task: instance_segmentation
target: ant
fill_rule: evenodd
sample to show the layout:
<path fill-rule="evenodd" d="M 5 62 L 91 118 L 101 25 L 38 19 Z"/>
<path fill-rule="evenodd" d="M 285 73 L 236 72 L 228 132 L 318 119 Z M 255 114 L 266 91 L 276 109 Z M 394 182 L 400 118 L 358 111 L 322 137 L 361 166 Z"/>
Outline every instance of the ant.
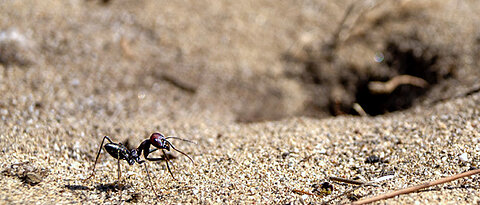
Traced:
<path fill-rule="evenodd" d="M 191 162 L 195 164 L 192 158 L 183 152 L 175 148 L 172 143 L 166 139 L 177 139 L 192 143 L 194 142 L 180 138 L 176 137 L 166 137 L 160 133 L 153 133 L 150 138 L 145 140 L 140 144 L 138 148 L 134 149 L 129 149 L 124 145 L 120 143 L 114 143 L 108 136 L 104 136 L 97 155 L 93 166 L 92 173 L 89 177 L 83 180 L 83 183 L 95 175 L 95 168 L 103 146 L 107 152 L 114 158 L 118 160 L 118 183 L 121 177 L 120 160 L 124 160 L 128 162 L 130 166 L 136 164 L 134 163 L 142 164 L 147 161 L 139 159 L 142 154 L 142 150 L 145 159 L 149 161 L 156 161 L 165 160 L 168 170 L 174 180 L 176 180 L 169 166 L 169 159 L 165 151 L 165 150 L 170 151 L 170 147 L 171 148 L 189 158 Z M 163 154 L 163 158 L 149 158 L 148 155 L 153 152 L 158 151 L 156 150 L 161 150 Z M 158 196 L 154 188 L 151 180 L 149 174 L 148 169 L 146 164 L 144 164 L 147 175 L 153 190 L 156 196 Z M 104 145 L 105 139 L 110 142 Z M 154 149 L 150 149 L 151 145 L 155 147 Z"/>

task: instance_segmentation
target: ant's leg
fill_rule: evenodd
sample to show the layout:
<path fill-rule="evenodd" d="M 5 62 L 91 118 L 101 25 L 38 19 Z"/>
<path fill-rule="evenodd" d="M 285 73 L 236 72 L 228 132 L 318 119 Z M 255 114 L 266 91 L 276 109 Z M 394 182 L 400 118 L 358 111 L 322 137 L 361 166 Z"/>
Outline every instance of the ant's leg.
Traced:
<path fill-rule="evenodd" d="M 146 162 L 145 160 L 141 160 L 136 163 L 141 164 L 145 163 L 144 165 L 147 175 L 147 177 L 150 183 L 150 185 L 152 188 L 156 197 L 158 197 L 158 195 L 151 179 L 150 176 L 149 172 L 148 167 L 145 162 Z M 163 159 L 161 158 L 148 158 L 153 160 L 151 161 L 157 161 Z M 158 150 L 159 149 L 154 149 L 154 151 Z M 152 151 L 150 150 L 150 152 L 154 152 Z"/>
<path fill-rule="evenodd" d="M 162 150 L 162 151 L 164 158 L 144 158 L 147 160 L 152 161 L 156 161 L 165 160 L 167 167 L 168 170 L 172 177 L 172 178 L 176 180 L 172 173 L 168 162 L 170 161 L 167 155 L 163 149 Z M 172 165 L 173 167 L 173 164 Z"/>
<path fill-rule="evenodd" d="M 167 155 L 163 149 L 162 152 L 165 158 L 165 163 L 166 161 L 167 168 L 173 179 L 176 180 L 169 166 L 169 163 L 168 162 L 170 161 Z"/>
<path fill-rule="evenodd" d="M 144 165 L 147 175 L 147 177 L 150 183 L 150 187 L 151 185 L 153 192 L 154 190 L 155 197 L 158 197 L 158 195 L 156 191 L 154 186 L 153 185 L 151 178 L 150 178 L 148 169 L 146 163 Z M 145 162 L 144 160 L 142 163 Z"/>
<path fill-rule="evenodd" d="M 104 136 L 104 137 L 101 144 L 95 160 L 92 170 L 92 174 L 90 176 L 83 180 L 83 182 L 87 181 L 89 179 L 94 176 L 95 173 L 94 173 L 97 161 L 101 152 L 105 139 L 107 139 L 110 143 L 114 143 L 113 142 L 108 136 Z"/>
<path fill-rule="evenodd" d="M 122 186 L 120 179 L 121 181 L 121 170 L 120 161 L 120 157 L 118 159 L 117 165 L 118 163 L 118 176 L 117 185 L 119 189 L 120 193 L 120 197 L 119 201 L 121 201 L 122 197 L 123 184 Z M 119 154 L 120 151 L 118 149 L 118 156 L 120 156 Z"/>
<path fill-rule="evenodd" d="M 118 167 L 118 182 L 120 182 L 121 178 L 121 170 L 120 161 L 120 157 L 116 160 L 119 160 L 117 161 Z M 120 156 L 120 151 L 119 149 L 118 151 L 118 155 L 116 156 Z"/>

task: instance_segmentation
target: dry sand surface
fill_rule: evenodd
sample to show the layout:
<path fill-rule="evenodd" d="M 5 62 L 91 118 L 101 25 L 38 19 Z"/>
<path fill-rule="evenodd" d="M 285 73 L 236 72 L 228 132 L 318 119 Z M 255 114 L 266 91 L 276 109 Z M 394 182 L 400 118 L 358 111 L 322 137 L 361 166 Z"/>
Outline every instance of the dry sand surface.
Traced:
<path fill-rule="evenodd" d="M 82 0 L 22 1 L 0 0 L 0 149 L 0 204 L 117 204 L 121 203 L 198 204 L 321 204 L 355 186 L 328 180 L 332 176 L 368 181 L 387 176 L 394 177 L 367 187 L 361 187 L 329 203 L 347 203 L 474 169 L 480 167 L 480 94 L 479 90 L 480 32 L 480 3 L 474 0 L 458 1 L 356 1 L 290 0 L 275 1 L 261 0 L 232 1 Z M 89 175 L 103 136 L 108 135 L 116 142 L 135 148 L 155 131 L 191 140 L 196 144 L 174 139 L 169 141 L 193 158 L 194 164 L 178 152 L 171 151 L 173 180 L 163 161 L 147 162 L 157 197 L 141 165 L 130 166 L 122 160 L 121 189 L 117 183 L 117 161 L 103 150 L 94 177 L 84 182 Z M 389 204 L 480 204 L 480 176 L 476 175 L 383 201 Z M 324 181 L 334 186 L 331 194 L 323 194 L 318 188 Z M 318 196 L 298 193 L 293 190 L 301 190 Z M 150 155 L 160 157 L 159 151 Z"/>

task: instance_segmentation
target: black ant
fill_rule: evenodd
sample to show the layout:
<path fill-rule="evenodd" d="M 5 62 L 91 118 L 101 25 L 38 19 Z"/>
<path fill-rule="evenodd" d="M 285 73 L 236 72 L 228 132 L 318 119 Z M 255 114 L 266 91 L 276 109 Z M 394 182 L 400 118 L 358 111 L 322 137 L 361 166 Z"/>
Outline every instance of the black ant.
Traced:
<path fill-rule="evenodd" d="M 121 175 L 120 164 L 120 160 L 126 160 L 130 165 L 134 165 L 136 161 L 136 163 L 141 164 L 147 161 L 143 160 L 139 160 L 143 150 L 144 158 L 149 161 L 156 161 L 165 160 L 168 170 L 174 180 L 176 180 L 169 166 L 169 159 L 165 151 L 165 150 L 170 151 L 170 147 L 171 148 L 179 152 L 187 157 L 195 164 L 192 158 L 183 152 L 175 148 L 167 139 L 177 139 L 193 143 L 195 142 L 175 137 L 166 137 L 162 134 L 158 133 L 153 133 L 150 138 L 145 140 L 140 144 L 138 148 L 134 149 L 129 149 L 124 145 L 120 143 L 114 143 L 108 136 L 104 136 L 97 155 L 95 161 L 92 171 L 92 174 L 87 178 L 83 180 L 84 182 L 94 176 L 96 164 L 102 149 L 105 139 L 109 141 L 104 147 L 107 152 L 114 158 L 118 159 L 118 182 L 120 182 Z M 158 151 L 156 150 L 161 150 L 163 154 L 163 158 L 148 158 L 148 155 L 153 152 Z M 151 180 L 149 174 L 146 164 L 144 164 L 147 175 L 154 192 L 156 196 L 158 196 L 154 188 Z M 151 144 L 156 148 L 150 149 Z"/>

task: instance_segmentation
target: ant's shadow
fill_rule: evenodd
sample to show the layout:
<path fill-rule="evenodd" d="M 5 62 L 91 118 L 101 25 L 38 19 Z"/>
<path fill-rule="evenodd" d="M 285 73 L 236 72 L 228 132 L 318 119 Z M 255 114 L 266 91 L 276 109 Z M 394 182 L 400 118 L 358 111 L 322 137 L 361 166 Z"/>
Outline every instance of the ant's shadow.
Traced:
<path fill-rule="evenodd" d="M 65 189 L 66 188 L 73 191 L 80 190 L 89 190 L 92 188 L 86 187 L 88 186 L 78 185 L 65 185 Z"/>
<path fill-rule="evenodd" d="M 109 183 L 107 184 L 100 184 L 96 186 L 95 185 L 95 190 L 96 189 L 103 192 L 110 192 L 108 191 L 116 192 L 126 190 L 132 187 L 129 185 L 120 185 L 116 183 Z"/>
<path fill-rule="evenodd" d="M 95 189 L 104 192 L 117 192 L 121 190 L 126 190 L 132 187 L 129 185 L 119 185 L 116 183 L 109 183 L 107 184 L 100 184 L 95 186 L 95 188 L 91 188 L 86 186 L 80 185 L 65 185 L 64 187 L 68 189 L 73 191 L 84 190 L 91 190 Z"/>

